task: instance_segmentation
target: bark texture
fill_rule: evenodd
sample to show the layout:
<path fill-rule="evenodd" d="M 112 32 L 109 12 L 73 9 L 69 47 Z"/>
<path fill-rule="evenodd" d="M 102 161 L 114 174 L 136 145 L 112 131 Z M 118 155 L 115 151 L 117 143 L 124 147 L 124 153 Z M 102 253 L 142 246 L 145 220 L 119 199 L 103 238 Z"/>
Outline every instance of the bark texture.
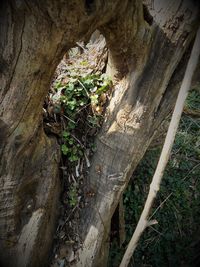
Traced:
<path fill-rule="evenodd" d="M 56 211 L 56 206 L 59 196 L 59 177 L 58 173 L 59 161 L 59 149 L 56 140 L 45 137 L 42 122 L 42 107 L 44 99 L 49 89 L 50 82 L 55 69 L 65 52 L 83 37 L 87 38 L 99 25 L 108 21 L 112 15 L 120 6 L 119 1 L 109 1 L 108 5 L 101 1 L 95 1 L 95 5 L 88 1 L 73 0 L 69 1 L 11 1 L 1 1 L 0 14 L 0 72 L 1 78 L 0 105 L 0 177 L 0 234 L 1 266 L 45 266 L 52 240 Z"/>
<path fill-rule="evenodd" d="M 110 52 L 108 71 L 112 74 L 116 81 L 115 89 L 102 130 L 96 141 L 98 150 L 94 157 L 88 178 L 89 183 L 96 193 L 89 206 L 83 213 L 80 231 L 84 243 L 80 255 L 80 261 L 75 266 L 106 266 L 110 221 L 116 206 L 133 170 L 143 155 L 161 122 L 172 108 L 185 65 L 184 61 L 178 65 L 192 40 L 195 33 L 199 9 L 192 1 L 163 1 L 145 2 L 143 7 L 142 2 L 137 0 L 124 1 L 116 0 L 103 1 L 99 0 L 90 1 L 76 0 L 64 1 L 60 0 L 32 1 L 25 0 L 17 1 L 7 0 L 0 3 L 0 75 L 1 81 L 0 104 L 0 240 L 1 260 L 5 266 L 44 266 L 48 256 L 55 219 L 59 188 L 58 174 L 59 152 L 56 140 L 45 137 L 42 124 L 42 106 L 44 98 L 48 91 L 51 79 L 57 65 L 66 51 L 81 39 L 87 39 L 98 27 L 105 36 Z"/>
<path fill-rule="evenodd" d="M 89 207 L 84 211 L 82 228 L 83 249 L 80 255 L 80 262 L 75 266 L 105 266 L 108 252 L 110 223 L 111 217 L 128 182 L 133 171 L 145 152 L 161 123 L 173 108 L 186 65 L 187 53 L 190 44 L 193 39 L 199 10 L 191 1 L 154 1 L 153 7 L 147 0 L 142 7 L 141 1 L 133 1 L 121 16 L 114 17 L 112 21 L 102 27 L 101 30 L 105 37 L 110 51 L 109 67 L 108 71 L 116 78 L 116 84 L 114 92 L 101 133 L 97 136 L 97 151 L 93 158 L 88 177 L 91 188 L 96 194 Z"/>

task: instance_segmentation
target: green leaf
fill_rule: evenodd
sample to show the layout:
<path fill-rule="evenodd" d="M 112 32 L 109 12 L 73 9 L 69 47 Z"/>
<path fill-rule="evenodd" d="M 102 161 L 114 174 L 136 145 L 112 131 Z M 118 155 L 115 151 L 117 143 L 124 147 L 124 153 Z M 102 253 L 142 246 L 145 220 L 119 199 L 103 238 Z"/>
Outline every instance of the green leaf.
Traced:
<path fill-rule="evenodd" d="M 77 102 L 75 98 L 74 97 L 71 101 L 67 101 L 67 106 L 72 110 L 74 110 L 76 106 Z"/>
<path fill-rule="evenodd" d="M 80 158 L 76 155 L 72 155 L 69 157 L 69 161 L 73 162 L 78 160 Z"/>
<path fill-rule="evenodd" d="M 73 83 L 69 83 L 67 87 L 66 86 L 66 91 L 73 91 L 74 89 L 74 84 Z"/>
<path fill-rule="evenodd" d="M 68 142 L 71 146 L 74 142 L 74 141 L 71 137 L 68 141 Z"/>
<path fill-rule="evenodd" d="M 70 133 L 66 131 L 63 131 L 63 136 L 64 138 L 68 138 L 70 135 Z"/>
<path fill-rule="evenodd" d="M 72 130 L 75 129 L 76 126 L 74 122 L 70 121 L 69 120 L 68 127 L 68 128 Z"/>
<path fill-rule="evenodd" d="M 69 151 L 69 148 L 64 144 L 61 145 L 61 150 L 64 155 L 67 155 Z"/>

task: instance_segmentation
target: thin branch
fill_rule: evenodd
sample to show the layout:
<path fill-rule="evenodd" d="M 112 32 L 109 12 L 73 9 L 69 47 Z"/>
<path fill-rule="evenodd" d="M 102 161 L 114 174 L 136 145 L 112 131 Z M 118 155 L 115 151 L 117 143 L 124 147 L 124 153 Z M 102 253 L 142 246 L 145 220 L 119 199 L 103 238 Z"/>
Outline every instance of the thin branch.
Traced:
<path fill-rule="evenodd" d="M 78 79 L 79 84 L 80 84 L 85 91 L 88 98 L 90 98 L 90 97 L 86 88 L 82 82 Z"/>
<path fill-rule="evenodd" d="M 150 216 L 149 221 L 157 212 L 164 204 L 171 196 L 172 194 L 171 192 L 160 204 L 156 209 L 152 215 Z"/>
<path fill-rule="evenodd" d="M 75 124 L 76 124 L 75 121 L 74 121 L 65 115 L 63 113 L 62 116 L 66 118 L 68 120 Z"/>
<path fill-rule="evenodd" d="M 186 175 L 182 180 L 182 181 L 186 181 L 185 180 L 189 175 L 191 173 L 200 165 L 200 163 L 199 163 L 193 167 Z"/>
<path fill-rule="evenodd" d="M 120 267 L 127 267 L 134 252 L 137 246 L 138 240 L 139 242 L 140 237 L 144 231 L 149 225 L 148 220 L 149 214 L 157 194 L 159 190 L 164 171 L 168 161 L 174 141 L 178 126 L 184 106 L 184 103 L 191 85 L 192 77 L 194 72 L 197 65 L 200 52 L 200 27 L 199 27 L 195 40 L 192 51 L 190 56 L 186 70 L 182 83 L 178 96 L 175 107 L 172 117 L 165 140 L 163 147 L 158 164 L 151 183 L 150 188 L 146 202 L 140 218 L 137 225 L 134 233 L 129 243 L 126 251 L 121 262 Z"/>
<path fill-rule="evenodd" d="M 153 227 L 151 226 L 149 226 L 151 229 L 161 236 L 163 236 L 163 233 L 162 233 Z"/>

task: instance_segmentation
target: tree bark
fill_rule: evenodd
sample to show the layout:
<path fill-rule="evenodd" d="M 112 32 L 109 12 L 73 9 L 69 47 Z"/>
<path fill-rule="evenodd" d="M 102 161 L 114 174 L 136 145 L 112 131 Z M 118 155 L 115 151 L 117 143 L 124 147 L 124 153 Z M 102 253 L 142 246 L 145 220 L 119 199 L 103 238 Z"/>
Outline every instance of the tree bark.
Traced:
<path fill-rule="evenodd" d="M 83 244 L 79 263 L 75 266 L 105 266 L 108 254 L 110 224 L 112 215 L 127 184 L 133 171 L 143 156 L 161 123 L 169 113 L 173 107 L 184 72 L 186 59 L 190 44 L 194 36 L 199 9 L 187 1 L 154 1 L 154 8 L 145 2 L 146 7 L 149 11 L 148 18 L 143 15 L 143 9 L 141 1 L 134 1 L 132 5 L 128 5 L 126 10 L 122 15 L 115 18 L 100 29 L 105 37 L 110 50 L 109 67 L 108 71 L 116 79 L 116 83 L 112 99 L 109 105 L 104 123 L 101 132 L 96 139 L 97 151 L 94 155 L 88 177 L 88 182 L 95 195 L 89 206 L 83 212 L 81 229 Z"/>
<path fill-rule="evenodd" d="M 65 52 L 84 36 L 88 38 L 91 34 L 100 24 L 108 21 L 112 15 L 109 8 L 110 3 L 114 12 L 120 8 L 119 1 L 111 1 L 106 5 L 100 1 L 96 1 L 95 6 L 90 6 L 88 1 L 75 0 L 62 2 L 63 1 L 13 1 L 1 1 L 0 14 L 1 26 L 0 31 L 0 59 L 1 81 L 0 101 L 1 105 L 0 112 L 0 156 L 1 160 L 0 167 L 0 234 L 1 266 L 45 266 L 52 240 L 57 204 L 59 196 L 59 147 L 55 139 L 49 138 L 44 134 L 42 122 L 42 107 L 44 99 L 49 89 L 51 80 L 55 69 Z M 96 17 L 101 18 L 97 22 Z"/>
<path fill-rule="evenodd" d="M 144 16 L 143 7 L 141 1 L 100 0 L 90 1 L 77 0 L 63 1 L 59 0 L 33 1 L 24 0 L 20 1 L 1 1 L 0 14 L 0 72 L 1 76 L 0 107 L 0 223 L 0 245 L 2 266 L 45 266 L 51 244 L 56 216 L 56 209 L 59 196 L 59 150 L 56 140 L 48 137 L 44 134 L 42 122 L 42 106 L 55 69 L 65 52 L 79 40 L 86 39 L 98 28 L 105 36 L 110 52 L 109 69 L 116 81 L 115 90 L 101 132 L 96 140 L 98 149 L 93 159 L 88 178 L 89 184 L 97 192 L 89 207 L 82 213 L 81 235 L 84 242 L 80 255 L 80 260 L 77 266 L 105 266 L 108 252 L 108 242 L 111 217 L 133 170 L 143 155 L 161 122 L 171 109 L 185 66 L 184 61 L 178 65 L 192 40 L 195 33 L 199 8 L 188 1 L 155 1 L 152 7 L 146 0 L 145 7 L 151 11 Z"/>

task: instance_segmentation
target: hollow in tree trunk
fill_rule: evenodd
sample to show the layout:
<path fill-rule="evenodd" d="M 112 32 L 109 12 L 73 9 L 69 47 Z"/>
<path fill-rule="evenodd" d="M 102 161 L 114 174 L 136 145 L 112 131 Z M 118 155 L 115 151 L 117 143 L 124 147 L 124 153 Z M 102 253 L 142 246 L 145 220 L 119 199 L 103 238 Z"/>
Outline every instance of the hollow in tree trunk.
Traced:
<path fill-rule="evenodd" d="M 0 14 L 0 69 L 1 77 L 0 106 L 0 213 L 0 233 L 1 261 L 6 266 L 45 266 L 50 249 L 56 216 L 56 209 L 59 196 L 59 148 L 56 140 L 45 135 L 42 122 L 42 106 L 55 69 L 65 52 L 79 40 L 87 39 L 97 28 L 104 34 L 109 50 L 108 72 L 112 75 L 115 86 L 113 95 L 100 133 L 96 139 L 97 151 L 94 155 L 87 179 L 95 194 L 89 205 L 82 213 L 80 224 L 80 234 L 84 244 L 79 253 L 80 260 L 75 266 L 106 266 L 110 223 L 114 211 L 134 169 L 144 154 L 159 126 L 171 110 L 185 69 L 188 52 L 198 25 L 199 7 L 191 1 L 184 0 L 174 1 L 145 1 L 133 0 L 129 1 L 111 0 L 106 1 L 96 0 L 92 1 L 74 0 L 64 2 L 60 0 L 34 1 L 1 1 Z"/>

